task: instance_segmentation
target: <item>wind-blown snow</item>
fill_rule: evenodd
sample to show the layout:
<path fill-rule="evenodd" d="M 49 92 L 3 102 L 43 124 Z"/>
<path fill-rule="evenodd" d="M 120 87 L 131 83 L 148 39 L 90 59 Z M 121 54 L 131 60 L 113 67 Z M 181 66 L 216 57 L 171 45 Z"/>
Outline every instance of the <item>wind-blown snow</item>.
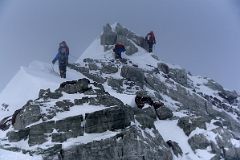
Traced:
<path fill-rule="evenodd" d="M 38 98 L 38 94 L 40 89 L 46 89 L 51 88 L 49 89 L 54 90 L 59 87 L 59 84 L 67 80 L 80 79 L 78 78 L 84 77 L 79 73 L 75 71 L 71 70 L 70 69 L 67 73 L 67 79 L 61 79 L 58 74 L 58 69 L 56 64 L 54 67 L 54 72 L 52 65 L 47 63 L 37 61 L 33 61 L 28 67 L 21 67 L 21 68 L 18 72 L 12 79 L 0 94 L 0 105 L 4 103 L 9 105 L 8 110 L 9 111 L 1 111 L 0 114 L 0 119 L 4 117 L 12 115 L 14 111 L 22 107 L 29 100 Z"/>
<path fill-rule="evenodd" d="M 193 150 L 191 148 L 188 142 L 188 138 L 185 134 L 182 129 L 177 126 L 177 120 L 159 120 L 155 122 L 155 124 L 156 128 L 162 136 L 165 141 L 171 140 L 177 142 L 181 148 L 183 152 L 183 156 L 182 156 L 181 160 L 210 160 L 214 155 L 204 150 L 205 151 L 200 151 L 195 154 Z M 205 152 L 204 153 L 204 154 L 201 153 Z"/>

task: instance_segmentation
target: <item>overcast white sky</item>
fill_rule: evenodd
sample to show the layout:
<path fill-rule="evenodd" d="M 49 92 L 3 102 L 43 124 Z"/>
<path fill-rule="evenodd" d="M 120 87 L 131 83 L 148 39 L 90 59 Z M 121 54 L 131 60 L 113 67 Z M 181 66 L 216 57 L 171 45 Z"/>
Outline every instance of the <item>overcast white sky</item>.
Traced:
<path fill-rule="evenodd" d="M 168 62 L 180 65 L 195 74 L 211 77 L 220 83 L 226 88 L 240 90 L 240 75 L 239 71 L 240 67 L 240 16 L 239 9 L 240 5 L 233 0 L 117 0 L 17 0 L 0 0 L 0 87 L 0 91 L 14 75 L 19 70 L 20 66 L 27 66 L 32 60 L 38 60 L 50 62 L 57 51 L 59 41 L 66 40 L 70 47 L 71 55 L 78 57 L 87 47 L 101 32 L 103 24 L 118 22 L 139 34 L 144 35 L 150 30 L 155 31 L 157 39 L 156 51 L 160 58 Z"/>

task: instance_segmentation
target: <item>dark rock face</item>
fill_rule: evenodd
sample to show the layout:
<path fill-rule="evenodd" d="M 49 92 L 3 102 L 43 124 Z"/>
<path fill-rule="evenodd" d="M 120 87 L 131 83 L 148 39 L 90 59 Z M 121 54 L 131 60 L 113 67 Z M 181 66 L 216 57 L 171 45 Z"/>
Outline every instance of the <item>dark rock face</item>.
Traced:
<path fill-rule="evenodd" d="M 41 123 L 37 125 L 31 126 L 29 134 L 29 137 L 28 144 L 31 146 L 44 143 L 45 142 L 47 142 L 49 136 L 47 135 L 53 132 L 53 130 L 55 123 L 54 121 L 49 121 L 51 122 L 47 122 Z"/>
<path fill-rule="evenodd" d="M 113 65 L 109 64 L 104 64 L 102 68 L 101 69 L 102 72 L 106 74 L 113 74 L 118 72 L 118 68 Z"/>
<path fill-rule="evenodd" d="M 118 129 L 123 129 L 131 124 L 131 120 L 133 120 L 133 113 L 129 112 L 130 110 L 126 108 L 122 107 L 114 107 L 112 108 L 111 108 L 103 110 L 88 114 L 86 118 L 85 131 L 87 133 L 99 133 L 104 132 L 108 130 L 112 131 Z"/>
<path fill-rule="evenodd" d="M 135 45 L 135 44 L 147 50 L 148 48 L 148 46 L 144 38 L 145 37 L 137 36 L 137 35 L 126 28 L 125 28 L 119 24 L 117 24 L 115 29 L 114 31 L 108 23 L 104 28 L 103 34 L 101 36 L 101 45 L 104 45 L 105 49 L 108 50 L 112 48 L 107 46 L 109 46 L 113 45 L 119 42 L 123 44 L 125 46 L 127 55 L 131 55 L 137 52 L 138 52 L 138 48 Z"/>
<path fill-rule="evenodd" d="M 179 143 L 177 143 L 173 141 L 169 140 L 170 141 L 167 141 L 168 146 L 171 148 L 172 148 L 174 154 L 178 157 L 178 156 L 182 156 L 183 153 L 182 150 L 178 144 Z"/>
<path fill-rule="evenodd" d="M 136 82 L 140 82 L 142 85 L 144 82 L 144 72 L 140 69 L 135 67 L 127 66 L 123 66 L 121 69 L 121 76 L 127 79 L 128 80 Z"/>
<path fill-rule="evenodd" d="M 123 79 L 118 79 L 110 78 L 110 80 L 109 78 L 107 82 L 109 86 L 110 86 L 115 90 L 116 90 L 121 93 L 123 90 L 122 85 L 123 87 Z"/>
<path fill-rule="evenodd" d="M 152 129 L 150 128 L 155 128 L 154 123 L 154 119 L 149 116 L 148 115 L 143 113 L 144 114 L 137 114 L 135 117 L 136 120 L 141 124 L 143 128 L 147 128 Z"/>
<path fill-rule="evenodd" d="M 25 130 L 15 131 L 17 132 L 14 131 L 8 132 L 7 135 L 9 141 L 12 142 L 17 142 L 23 139 L 26 140 L 28 136 L 29 132 L 29 129 L 23 129 Z"/>
<path fill-rule="evenodd" d="M 163 106 L 157 109 L 156 110 L 157 117 L 161 120 L 165 120 L 169 118 L 172 118 L 173 117 L 173 113 L 172 112 L 169 108 Z"/>
<path fill-rule="evenodd" d="M 117 35 L 115 32 L 113 32 L 111 27 L 108 23 L 105 27 L 104 25 L 103 32 L 103 34 L 101 36 L 101 45 L 114 45 L 116 43 Z"/>
<path fill-rule="evenodd" d="M 57 108 L 58 106 L 58 111 L 63 111 L 61 112 L 68 111 L 71 109 L 69 108 L 75 105 L 71 102 L 65 100 L 63 101 L 57 101 L 56 104 Z"/>
<path fill-rule="evenodd" d="M 158 69 L 164 73 L 167 74 L 169 74 L 169 70 L 170 70 L 167 64 L 161 63 L 158 64 Z"/>
<path fill-rule="evenodd" d="M 88 160 L 118 160 L 140 160 L 138 159 L 151 160 L 156 159 L 171 160 L 173 159 L 172 155 L 166 144 L 160 135 L 155 129 L 152 134 L 155 134 L 155 137 L 150 136 L 146 131 L 144 137 L 139 129 L 132 127 L 111 138 L 106 139 L 76 146 L 75 146 L 64 151 L 64 160 L 77 160 L 81 159 Z"/>
<path fill-rule="evenodd" d="M 45 89 L 47 90 L 41 89 L 40 88 L 39 94 L 39 98 L 43 98 L 45 100 L 49 98 L 53 99 L 57 99 L 61 97 L 62 97 L 62 93 L 60 92 L 51 92 L 50 89 Z"/>
<path fill-rule="evenodd" d="M 12 131 L 7 133 L 8 138 L 10 142 L 15 142 L 19 141 L 23 139 L 27 139 L 29 136 L 28 144 L 31 146 L 39 144 L 41 144 L 48 141 L 48 138 L 52 138 L 52 142 L 62 142 L 70 138 L 75 138 L 79 136 L 83 136 L 84 129 L 83 128 L 81 124 L 83 120 L 83 116 L 81 115 L 79 116 L 71 117 L 61 120 L 55 122 L 55 121 L 42 122 L 42 123 L 23 129 L 19 131 Z M 53 133 L 54 128 L 57 132 Z"/>
<path fill-rule="evenodd" d="M 178 122 L 178 126 L 183 129 L 183 130 L 187 136 L 189 136 L 191 132 L 197 128 L 197 127 L 199 128 L 206 129 L 206 124 L 204 124 L 208 121 L 201 117 L 197 118 L 192 117 L 194 118 L 188 117 L 183 117 L 179 119 Z"/>
<path fill-rule="evenodd" d="M 239 160 L 240 158 L 240 148 L 231 148 L 227 150 L 224 150 L 224 159 L 227 160 Z"/>
<path fill-rule="evenodd" d="M 35 104 L 31 104 L 31 102 L 30 102 L 26 104 L 23 108 L 16 116 L 16 120 L 14 124 L 14 129 L 18 130 L 25 129 L 25 127 L 31 124 L 40 120 L 42 116 L 41 115 L 40 108 L 41 107 Z"/>
<path fill-rule="evenodd" d="M 81 124 L 83 120 L 83 116 L 80 115 L 80 116 L 71 117 L 61 120 L 55 122 L 55 121 L 44 122 L 40 124 L 33 126 L 30 127 L 29 140 L 28 142 L 30 146 L 31 145 L 41 144 L 45 142 L 46 142 L 48 137 L 52 137 L 52 142 L 62 142 L 70 138 L 74 138 L 78 136 L 83 136 L 84 129 L 83 128 L 81 125 Z M 54 128 L 57 132 L 58 133 L 52 133 L 53 131 Z"/>
<path fill-rule="evenodd" d="M 99 67 L 93 62 L 89 63 L 88 64 L 89 70 L 94 70 L 95 71 L 99 69 Z"/>
<path fill-rule="evenodd" d="M 197 134 L 199 135 L 195 135 L 188 140 L 188 142 L 193 150 L 195 151 L 197 149 L 205 149 L 209 146 L 211 146 L 211 144 L 206 138 L 203 134 Z"/>
<path fill-rule="evenodd" d="M 69 94 L 80 93 L 82 93 L 90 89 L 88 85 L 90 84 L 90 81 L 88 79 L 84 78 L 82 79 L 80 79 L 76 81 L 68 81 L 64 82 L 61 84 L 60 85 L 60 90 L 65 92 Z"/>
<path fill-rule="evenodd" d="M 169 76 L 178 83 L 182 85 L 187 87 L 188 83 L 187 78 L 187 72 L 185 70 L 181 69 L 176 69 L 170 68 Z"/>
<path fill-rule="evenodd" d="M 107 107 L 116 106 L 124 106 L 123 102 L 120 100 L 110 95 L 106 94 L 104 95 L 97 95 L 97 97 L 93 98 L 88 98 L 78 99 L 80 100 L 76 99 L 75 102 L 75 104 L 78 105 L 84 103 L 82 102 L 87 103 L 89 102 L 90 105 L 103 105 Z"/>
<path fill-rule="evenodd" d="M 12 120 L 10 116 L 8 117 L 3 118 L 0 122 L 0 130 L 6 131 L 5 130 L 9 129 L 9 128 L 11 124 L 11 122 Z"/>
<path fill-rule="evenodd" d="M 156 120 L 157 118 L 155 109 L 152 107 L 147 107 L 149 108 L 145 108 L 141 110 L 143 111 L 145 115 L 147 115 L 153 119 Z"/>
<path fill-rule="evenodd" d="M 224 90 L 221 92 L 219 92 L 219 95 L 223 98 L 227 100 L 230 104 L 234 103 L 237 98 L 238 98 L 238 94 L 234 91 L 233 92 Z"/>

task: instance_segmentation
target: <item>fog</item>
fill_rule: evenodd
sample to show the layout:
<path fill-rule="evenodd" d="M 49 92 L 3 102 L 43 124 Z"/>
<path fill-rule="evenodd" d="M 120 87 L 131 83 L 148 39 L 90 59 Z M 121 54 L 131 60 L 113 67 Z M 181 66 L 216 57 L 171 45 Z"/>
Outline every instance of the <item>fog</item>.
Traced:
<path fill-rule="evenodd" d="M 160 58 L 170 63 L 178 64 L 185 68 L 193 74 L 198 75 L 207 76 L 214 79 L 225 87 L 231 89 L 240 90 L 240 75 L 239 71 L 240 65 L 239 61 L 240 57 L 240 23 L 239 4 L 232 0 L 147 0 L 123 0 L 119 1 L 111 0 L 102 0 L 100 1 L 92 0 L 8 0 L 0 0 L 0 76 L 0 90 L 2 90 L 9 80 L 14 76 L 21 66 L 27 66 L 31 61 L 36 60 L 44 61 L 50 63 L 57 51 L 58 43 L 64 39 L 69 45 L 71 54 L 70 61 L 74 61 L 102 31 L 102 27 L 107 23 L 119 22 L 123 25 L 137 33 L 144 36 L 150 29 L 155 32 L 157 40 L 155 51 Z"/>

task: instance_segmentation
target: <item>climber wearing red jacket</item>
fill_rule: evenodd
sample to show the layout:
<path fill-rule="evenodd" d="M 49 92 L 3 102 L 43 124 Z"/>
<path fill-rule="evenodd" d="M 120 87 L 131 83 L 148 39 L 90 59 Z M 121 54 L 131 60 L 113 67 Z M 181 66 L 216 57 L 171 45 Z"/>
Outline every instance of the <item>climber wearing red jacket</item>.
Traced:
<path fill-rule="evenodd" d="M 149 53 L 151 53 L 153 49 L 153 45 L 156 44 L 155 36 L 153 32 L 154 31 L 152 31 L 148 33 L 145 38 L 148 44 L 149 49 L 148 47 L 149 51 L 148 49 Z"/>

